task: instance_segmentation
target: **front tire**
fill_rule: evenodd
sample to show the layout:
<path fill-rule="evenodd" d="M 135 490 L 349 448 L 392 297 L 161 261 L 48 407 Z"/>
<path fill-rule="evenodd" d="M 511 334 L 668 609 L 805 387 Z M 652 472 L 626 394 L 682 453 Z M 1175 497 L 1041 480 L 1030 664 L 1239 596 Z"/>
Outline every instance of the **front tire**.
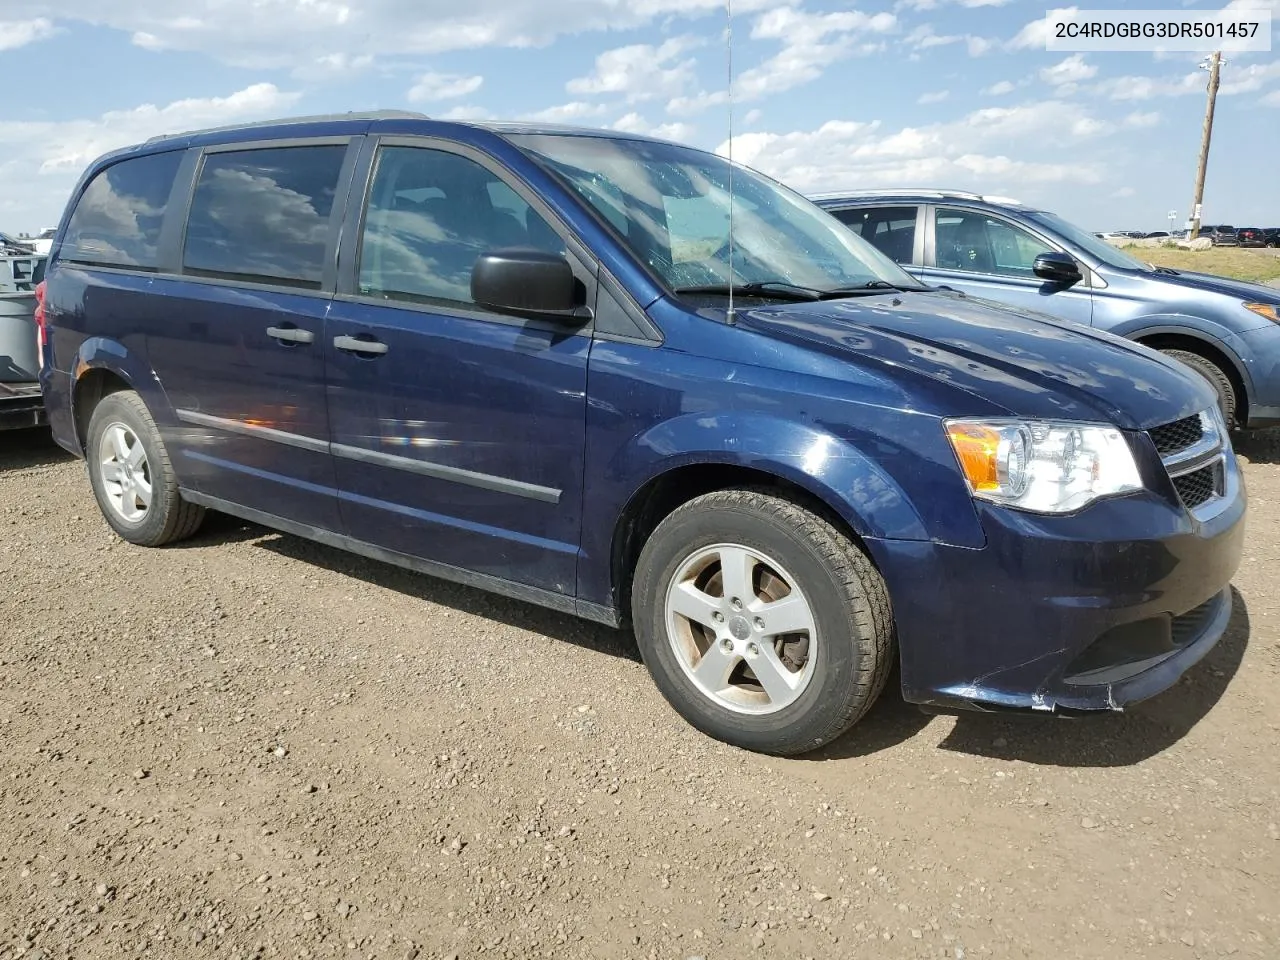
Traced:
<path fill-rule="evenodd" d="M 792 756 L 817 749 L 844 733 L 862 717 L 881 693 L 890 669 L 893 644 L 892 616 L 886 585 L 867 557 L 825 518 L 771 492 L 741 488 L 707 494 L 675 510 L 653 531 L 638 560 L 632 593 L 632 614 L 641 655 L 661 693 L 688 722 L 712 738 L 752 751 Z"/>
<path fill-rule="evenodd" d="M 1235 388 L 1229 376 L 1217 365 L 1199 354 L 1183 350 L 1173 349 L 1166 349 L 1162 351 L 1165 355 L 1182 363 L 1208 381 L 1218 395 L 1220 410 L 1229 429 L 1234 429 L 1237 425 L 1237 416 L 1238 402 Z"/>
<path fill-rule="evenodd" d="M 142 399 L 133 391 L 120 391 L 106 396 L 94 410 L 87 432 L 86 457 L 91 486 L 103 516 L 120 538 L 137 545 L 154 547 L 188 538 L 196 532 L 203 521 L 205 509 L 182 499 L 168 453 L 156 424 Z"/>

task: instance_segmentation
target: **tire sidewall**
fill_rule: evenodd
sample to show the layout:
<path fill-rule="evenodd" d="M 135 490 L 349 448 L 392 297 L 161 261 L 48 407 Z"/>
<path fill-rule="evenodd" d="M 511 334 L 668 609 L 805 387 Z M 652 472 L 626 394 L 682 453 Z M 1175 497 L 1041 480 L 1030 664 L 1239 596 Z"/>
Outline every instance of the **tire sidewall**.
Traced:
<path fill-rule="evenodd" d="M 642 658 L 663 695 L 690 724 L 708 734 L 764 753 L 809 739 L 818 746 L 817 732 L 829 729 L 856 680 L 860 653 L 854 640 L 851 613 L 840 585 L 825 559 L 805 537 L 766 514 L 742 508 L 722 507 L 674 514 L 656 530 L 641 554 L 633 597 L 633 619 Z M 816 643 L 811 644 L 810 656 L 815 658 L 813 677 L 796 702 L 771 715 L 740 714 L 718 704 L 696 687 L 683 668 L 668 636 L 665 603 L 668 586 L 686 559 L 697 551 L 722 543 L 735 543 L 765 554 L 784 566 L 808 599 L 817 629 Z"/>
<path fill-rule="evenodd" d="M 1235 426 L 1238 415 L 1239 401 L 1234 388 L 1224 371 L 1211 361 L 1188 351 L 1167 351 L 1168 355 L 1182 364 L 1210 385 L 1218 399 L 1218 405 L 1229 428 Z"/>
<path fill-rule="evenodd" d="M 90 483 L 101 513 L 115 532 L 126 541 L 137 543 L 150 543 L 161 537 L 172 509 L 169 478 L 162 474 L 164 460 L 159 438 L 152 425 L 143 418 L 124 392 L 109 395 L 98 404 L 90 420 L 86 449 L 86 460 Z M 111 505 L 103 485 L 100 466 L 102 436 L 108 427 L 117 422 L 126 425 L 138 439 L 146 453 L 152 488 L 152 501 L 146 515 L 140 522 L 132 523 L 120 516 Z"/>

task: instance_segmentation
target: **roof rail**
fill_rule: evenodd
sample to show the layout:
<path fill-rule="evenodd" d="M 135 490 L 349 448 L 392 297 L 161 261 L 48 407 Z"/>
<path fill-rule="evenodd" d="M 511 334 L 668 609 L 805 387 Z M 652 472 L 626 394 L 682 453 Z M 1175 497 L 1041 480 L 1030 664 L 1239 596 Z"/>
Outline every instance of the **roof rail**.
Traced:
<path fill-rule="evenodd" d="M 909 197 L 923 197 L 980 201 L 1021 205 L 1021 201 L 1007 197 L 979 194 L 967 191 L 932 188 L 868 188 L 843 191 L 832 191 L 807 195 L 812 200 L 829 200 L 862 197 L 896 196 Z"/>
<path fill-rule="evenodd" d="M 245 123 L 228 125 L 153 136 L 146 141 L 147 144 L 178 138 L 241 130 L 329 121 L 347 120 L 351 121 L 405 119 L 425 120 L 430 119 L 426 114 L 412 111 L 394 110 L 378 110 L 374 111 L 353 112 L 281 118 Z"/>

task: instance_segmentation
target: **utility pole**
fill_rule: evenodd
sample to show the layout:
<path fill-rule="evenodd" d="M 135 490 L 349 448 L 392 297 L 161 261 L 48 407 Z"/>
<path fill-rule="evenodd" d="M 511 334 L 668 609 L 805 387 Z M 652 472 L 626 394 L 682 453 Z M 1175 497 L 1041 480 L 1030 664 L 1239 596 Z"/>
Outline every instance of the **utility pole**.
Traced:
<path fill-rule="evenodd" d="M 1202 134 L 1202 139 L 1191 219 L 1191 228 L 1188 235 L 1189 241 L 1198 238 L 1201 225 L 1203 195 L 1220 76 L 1220 68 L 1223 62 L 1220 51 L 1215 51 L 1208 59 L 1207 67 L 1203 62 L 1200 68 L 1209 70 L 1208 98 Z"/>

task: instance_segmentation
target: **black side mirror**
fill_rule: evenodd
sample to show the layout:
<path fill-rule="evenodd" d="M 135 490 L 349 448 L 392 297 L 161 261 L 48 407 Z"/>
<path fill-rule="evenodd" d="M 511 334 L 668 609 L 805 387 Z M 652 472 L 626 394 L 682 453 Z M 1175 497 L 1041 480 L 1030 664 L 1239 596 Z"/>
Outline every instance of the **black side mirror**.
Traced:
<path fill-rule="evenodd" d="M 582 299 L 579 285 L 565 256 L 528 248 L 513 248 L 490 251 L 480 256 L 472 270 L 471 285 L 472 299 L 478 304 L 499 312 L 537 318 L 580 321 L 586 319 L 579 311 Z"/>
<path fill-rule="evenodd" d="M 1033 272 L 1037 277 L 1054 283 L 1071 284 L 1078 283 L 1084 278 L 1079 265 L 1075 259 L 1068 254 L 1060 252 L 1047 252 L 1036 257 L 1033 266 Z"/>

